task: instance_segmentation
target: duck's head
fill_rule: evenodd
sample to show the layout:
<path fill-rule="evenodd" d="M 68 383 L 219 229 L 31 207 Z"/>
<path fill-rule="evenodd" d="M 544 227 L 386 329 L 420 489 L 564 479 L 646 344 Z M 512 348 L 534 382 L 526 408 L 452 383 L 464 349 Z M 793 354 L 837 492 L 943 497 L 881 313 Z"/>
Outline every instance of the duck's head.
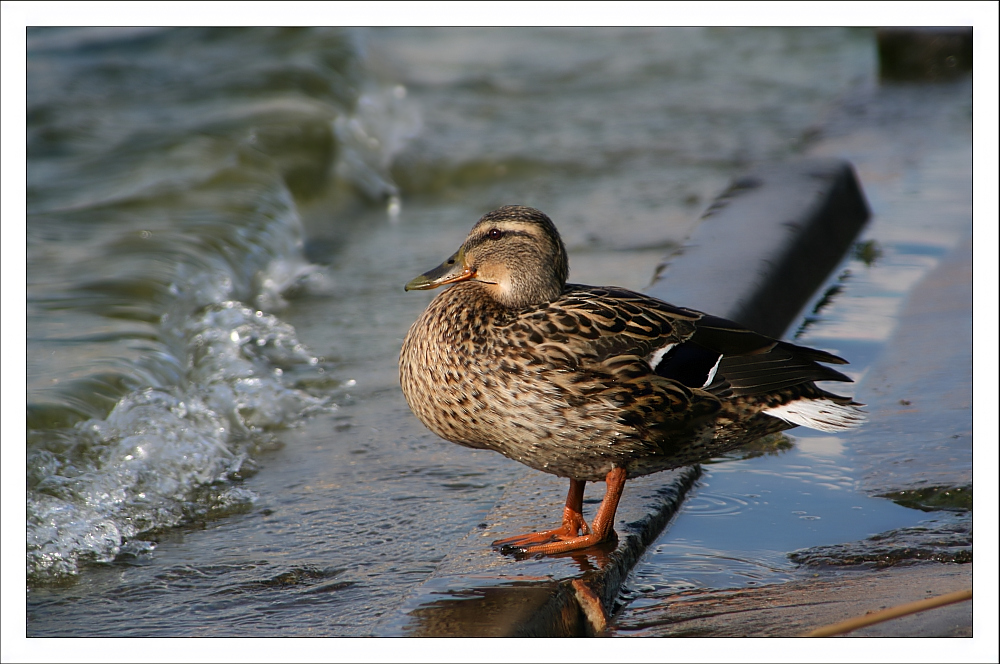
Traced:
<path fill-rule="evenodd" d="M 568 275 L 568 262 L 564 245 L 552 221 L 543 213 L 533 208 L 521 206 L 504 206 L 485 215 L 477 222 L 458 251 L 439 266 L 406 283 L 405 290 L 425 290 L 462 281 L 478 283 L 489 296 L 508 308 L 519 308 L 556 299 L 561 294 Z"/>

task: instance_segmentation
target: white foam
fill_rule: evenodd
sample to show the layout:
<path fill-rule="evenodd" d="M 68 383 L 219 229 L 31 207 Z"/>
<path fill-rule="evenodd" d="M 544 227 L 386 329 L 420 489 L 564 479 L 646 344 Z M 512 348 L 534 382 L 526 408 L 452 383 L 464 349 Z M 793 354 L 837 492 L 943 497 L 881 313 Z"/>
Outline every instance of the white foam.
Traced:
<path fill-rule="evenodd" d="M 857 405 L 836 403 L 828 399 L 800 399 L 784 405 L 764 410 L 765 414 L 778 418 L 790 423 L 825 432 L 836 432 L 858 427 L 867 420 L 867 414 Z"/>

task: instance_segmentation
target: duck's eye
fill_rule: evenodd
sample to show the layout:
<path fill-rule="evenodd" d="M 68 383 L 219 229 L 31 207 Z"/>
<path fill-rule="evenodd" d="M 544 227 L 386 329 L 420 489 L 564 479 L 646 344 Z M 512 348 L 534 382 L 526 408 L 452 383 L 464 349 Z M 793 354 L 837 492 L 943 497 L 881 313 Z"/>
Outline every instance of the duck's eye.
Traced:
<path fill-rule="evenodd" d="M 497 228 L 493 228 L 488 231 L 487 235 L 491 239 L 498 239 L 503 236 L 503 231 Z"/>

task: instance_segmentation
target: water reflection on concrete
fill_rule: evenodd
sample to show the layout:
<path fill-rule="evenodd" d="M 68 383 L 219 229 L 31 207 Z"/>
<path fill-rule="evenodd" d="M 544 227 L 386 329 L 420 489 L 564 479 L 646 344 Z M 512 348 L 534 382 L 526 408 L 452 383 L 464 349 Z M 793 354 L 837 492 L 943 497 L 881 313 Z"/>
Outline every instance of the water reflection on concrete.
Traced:
<path fill-rule="evenodd" d="M 578 617 L 579 608 L 572 596 L 572 590 L 567 586 L 548 578 L 515 581 L 478 577 L 438 578 L 425 587 L 418 606 L 407 613 L 407 621 L 400 626 L 402 635 L 409 636 L 495 637 L 506 636 L 539 636 L 554 633 L 583 636 L 582 622 Z"/>
<path fill-rule="evenodd" d="M 858 494 L 852 471 L 834 458 L 816 456 L 797 448 L 780 459 L 766 457 L 708 465 L 692 496 L 685 502 L 675 522 L 648 551 L 630 579 L 624 602 L 644 592 L 706 588 L 735 588 L 787 581 L 795 577 L 795 564 L 787 558 L 787 552 L 823 543 L 831 544 L 863 538 L 902 525 L 917 525 L 924 517 L 922 513 L 904 508 L 891 502 Z M 821 443 L 830 436 L 816 436 Z"/>

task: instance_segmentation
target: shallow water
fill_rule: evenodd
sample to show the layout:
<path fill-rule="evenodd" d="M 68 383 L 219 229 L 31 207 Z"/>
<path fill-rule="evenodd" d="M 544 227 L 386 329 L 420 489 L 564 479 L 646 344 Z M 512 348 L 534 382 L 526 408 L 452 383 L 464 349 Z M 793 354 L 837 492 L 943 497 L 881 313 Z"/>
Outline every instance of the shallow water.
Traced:
<path fill-rule="evenodd" d="M 493 506 L 505 485 L 528 470 L 495 454 L 452 446 L 431 435 L 411 416 L 398 389 L 396 358 L 405 330 L 433 294 L 402 292 L 402 284 L 452 253 L 479 214 L 511 201 L 537 206 L 553 216 L 568 244 L 573 281 L 644 288 L 663 255 L 681 242 L 707 204 L 746 163 L 803 153 L 838 107 L 874 84 L 874 47 L 869 30 L 684 29 L 680 30 L 41 30 L 29 31 L 28 86 L 28 633 L 33 636 L 360 635 L 377 633 L 377 624 Z M 763 508 L 732 487 L 713 497 L 717 471 L 712 469 L 692 508 L 709 502 L 742 513 Z M 806 546 L 843 539 L 823 533 L 829 522 L 795 518 L 780 537 Z M 774 469 L 790 492 L 802 481 L 850 495 L 836 463 L 822 481 Z M 782 568 L 732 542 L 715 550 L 752 568 Z M 866 351 L 859 345 L 836 349 L 857 363 Z"/>

